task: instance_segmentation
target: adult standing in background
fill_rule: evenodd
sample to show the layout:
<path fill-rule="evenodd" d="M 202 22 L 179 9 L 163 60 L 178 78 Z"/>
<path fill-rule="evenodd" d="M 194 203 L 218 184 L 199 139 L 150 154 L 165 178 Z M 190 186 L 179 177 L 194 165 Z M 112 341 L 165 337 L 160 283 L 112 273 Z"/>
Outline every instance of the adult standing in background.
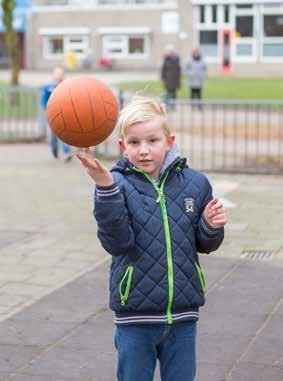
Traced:
<path fill-rule="evenodd" d="M 53 68 L 52 77 L 52 83 L 45 85 L 42 90 L 41 99 L 41 105 L 45 112 L 46 110 L 47 104 L 50 96 L 55 87 L 61 83 L 64 79 L 65 71 L 62 66 L 57 66 Z M 67 162 L 71 160 L 72 158 L 71 150 L 70 146 L 60 140 L 56 135 L 50 127 L 50 132 L 51 136 L 50 141 L 51 151 L 54 158 L 59 158 L 59 145 L 61 145 L 63 152 L 64 157 L 64 161 Z"/>
<path fill-rule="evenodd" d="M 202 98 L 202 89 L 204 85 L 206 79 L 207 67 L 203 59 L 202 58 L 201 53 L 199 48 L 195 48 L 192 53 L 191 59 L 188 63 L 185 70 L 187 77 L 188 82 L 188 86 L 190 90 L 190 96 L 192 100 L 196 99 L 198 100 L 197 104 L 201 107 L 200 102 Z"/>
<path fill-rule="evenodd" d="M 161 73 L 161 78 L 163 82 L 164 87 L 166 91 L 165 98 L 166 107 L 170 108 L 171 105 L 174 110 L 174 104 L 177 96 L 176 91 L 180 88 L 181 74 L 181 69 L 179 56 L 176 53 L 175 49 L 173 45 L 167 45 L 165 49 L 165 54 L 162 66 Z"/>

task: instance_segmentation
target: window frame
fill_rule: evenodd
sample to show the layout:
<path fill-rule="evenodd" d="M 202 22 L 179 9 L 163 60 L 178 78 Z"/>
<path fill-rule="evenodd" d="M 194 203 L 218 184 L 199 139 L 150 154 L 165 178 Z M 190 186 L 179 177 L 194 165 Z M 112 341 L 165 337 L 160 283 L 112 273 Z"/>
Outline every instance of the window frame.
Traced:
<path fill-rule="evenodd" d="M 273 43 L 278 44 L 283 44 L 283 37 L 269 37 L 264 35 L 264 16 L 282 16 L 283 18 L 283 7 L 279 5 L 278 6 L 278 7 L 271 8 L 267 8 L 263 6 L 260 7 L 260 19 L 262 27 L 261 29 L 261 33 L 260 40 L 261 40 L 260 47 L 260 61 L 264 63 L 279 63 L 283 62 L 283 54 L 281 57 L 275 56 L 265 56 L 263 53 L 264 48 L 264 44 L 270 43 L 273 44 Z"/>
<path fill-rule="evenodd" d="M 58 32 L 59 33 L 53 34 L 54 33 L 46 34 L 42 35 L 43 43 L 42 56 L 44 59 L 51 60 L 65 59 L 67 53 L 70 51 L 74 52 L 77 59 L 82 59 L 87 58 L 90 47 L 90 40 L 89 35 L 83 34 L 75 34 L 77 33 L 70 34 L 66 34 Z M 53 38 L 58 38 L 62 39 L 63 43 L 63 52 L 59 54 L 50 53 L 49 48 L 49 41 Z M 75 52 L 72 48 L 72 46 L 77 46 L 77 47 L 81 46 L 84 48 L 82 53 Z M 73 38 L 81 38 L 81 43 L 72 43 L 70 40 Z"/>
<path fill-rule="evenodd" d="M 236 20 L 237 16 L 253 16 L 253 37 L 237 37 L 236 32 L 233 39 L 232 50 L 232 58 L 233 62 L 238 63 L 256 63 L 258 56 L 258 43 L 257 32 L 259 28 L 258 24 L 257 5 L 253 3 L 253 6 L 249 8 L 236 8 L 236 4 L 231 6 L 231 15 L 230 13 L 232 24 L 232 30 L 236 31 Z M 237 45 L 250 45 L 252 49 L 252 54 L 245 56 L 237 55 Z"/>
<path fill-rule="evenodd" d="M 106 34 L 102 35 L 102 56 L 107 58 L 116 59 L 132 59 L 134 60 L 145 59 L 149 57 L 149 36 L 146 34 L 132 33 L 126 34 L 115 33 L 111 34 Z M 144 42 L 144 53 L 129 53 L 129 47 L 130 38 L 143 38 Z M 108 39 L 111 47 L 111 43 L 110 39 L 114 37 L 121 37 L 121 53 L 110 53 L 106 45 Z M 115 44 L 112 45 L 115 46 Z"/>
<path fill-rule="evenodd" d="M 43 41 L 43 45 L 42 56 L 44 59 L 52 60 L 63 59 L 65 55 L 64 51 L 64 47 L 65 43 L 64 40 L 64 36 L 59 34 L 55 35 L 51 34 L 52 35 L 46 35 L 42 36 Z M 50 52 L 49 48 L 50 40 L 55 38 L 62 39 L 63 45 L 63 52 L 59 54 L 53 53 Z"/>
<path fill-rule="evenodd" d="M 207 26 L 207 27 L 198 29 L 197 37 L 198 41 L 198 45 L 202 52 L 202 48 L 203 44 L 201 44 L 200 39 L 200 33 L 203 32 L 216 32 L 217 34 L 217 41 L 216 48 L 217 46 L 217 51 L 215 56 L 211 56 L 205 55 L 205 59 L 207 63 L 219 63 L 220 61 L 220 30 L 216 27 Z"/>

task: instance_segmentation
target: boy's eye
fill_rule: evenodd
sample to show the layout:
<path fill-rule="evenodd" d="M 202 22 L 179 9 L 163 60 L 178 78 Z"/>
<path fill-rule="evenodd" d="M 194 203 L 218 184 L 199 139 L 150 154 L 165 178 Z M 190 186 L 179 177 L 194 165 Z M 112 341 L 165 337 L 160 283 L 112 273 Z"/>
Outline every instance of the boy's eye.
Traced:
<path fill-rule="evenodd" d="M 151 138 L 150 141 L 151 142 L 153 143 L 158 141 L 160 139 L 156 138 Z"/>
<path fill-rule="evenodd" d="M 134 145 L 138 144 L 138 141 L 136 140 L 131 140 L 127 142 L 129 143 L 128 144 Z"/>

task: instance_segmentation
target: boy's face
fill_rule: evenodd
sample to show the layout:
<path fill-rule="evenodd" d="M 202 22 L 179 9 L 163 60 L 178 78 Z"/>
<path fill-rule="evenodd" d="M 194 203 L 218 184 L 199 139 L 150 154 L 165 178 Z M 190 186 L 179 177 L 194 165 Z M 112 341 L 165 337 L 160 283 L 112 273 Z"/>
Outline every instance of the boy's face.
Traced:
<path fill-rule="evenodd" d="M 53 79 L 55 84 L 57 85 L 63 81 L 64 79 L 64 69 L 60 67 L 55 67 L 53 71 Z"/>
<path fill-rule="evenodd" d="M 162 122 L 161 118 L 157 117 L 149 121 L 138 123 L 127 128 L 127 132 L 125 137 L 118 142 L 122 151 L 129 159 L 134 166 L 142 170 L 153 178 L 157 178 L 167 152 L 171 149 L 175 139 L 175 136 L 166 136 L 164 129 L 162 127 Z"/>

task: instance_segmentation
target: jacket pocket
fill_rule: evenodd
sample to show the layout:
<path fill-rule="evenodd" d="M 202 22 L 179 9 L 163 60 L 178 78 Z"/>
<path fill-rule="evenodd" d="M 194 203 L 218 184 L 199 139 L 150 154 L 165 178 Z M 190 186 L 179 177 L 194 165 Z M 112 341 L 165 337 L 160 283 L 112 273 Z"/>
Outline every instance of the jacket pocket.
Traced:
<path fill-rule="evenodd" d="M 132 280 L 133 270 L 134 270 L 133 266 L 128 266 L 119 284 L 119 288 L 120 300 L 121 305 L 124 306 L 126 303 L 128 299 L 130 291 Z"/>
<path fill-rule="evenodd" d="M 198 263 L 195 263 L 195 264 L 197 271 L 199 279 L 203 293 L 204 295 L 206 291 L 206 284 L 204 275 L 202 270 Z"/>

